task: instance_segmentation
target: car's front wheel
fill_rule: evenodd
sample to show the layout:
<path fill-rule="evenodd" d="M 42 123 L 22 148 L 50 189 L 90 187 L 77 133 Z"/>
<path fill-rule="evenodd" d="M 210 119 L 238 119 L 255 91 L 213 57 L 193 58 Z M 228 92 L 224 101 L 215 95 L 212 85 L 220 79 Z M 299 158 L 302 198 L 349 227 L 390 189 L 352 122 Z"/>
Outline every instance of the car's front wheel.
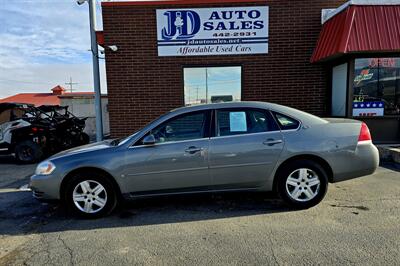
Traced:
<path fill-rule="evenodd" d="M 318 204 L 324 197 L 327 191 L 328 183 L 328 178 L 324 169 L 316 162 L 309 160 L 298 160 L 291 163 L 282 169 L 278 174 L 278 181 L 277 186 L 278 192 L 282 199 L 292 207 L 303 209 L 312 207 Z"/>
<path fill-rule="evenodd" d="M 117 197 L 112 184 L 107 178 L 99 174 L 87 172 L 77 174 L 68 182 L 65 195 L 65 202 L 69 210 L 79 216 L 87 218 L 98 218 L 110 214 L 116 206 L 117 202 Z"/>

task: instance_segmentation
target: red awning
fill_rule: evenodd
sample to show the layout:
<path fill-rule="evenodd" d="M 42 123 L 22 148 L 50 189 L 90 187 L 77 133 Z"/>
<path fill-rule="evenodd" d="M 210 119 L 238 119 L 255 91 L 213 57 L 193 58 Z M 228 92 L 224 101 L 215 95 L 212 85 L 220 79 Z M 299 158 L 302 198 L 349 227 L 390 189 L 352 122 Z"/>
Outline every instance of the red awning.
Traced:
<path fill-rule="evenodd" d="M 324 23 L 318 42 L 311 59 L 312 63 L 321 61 L 325 61 L 346 54 L 365 52 L 400 52 L 400 5 L 350 5 L 345 9 L 337 14 Z"/>

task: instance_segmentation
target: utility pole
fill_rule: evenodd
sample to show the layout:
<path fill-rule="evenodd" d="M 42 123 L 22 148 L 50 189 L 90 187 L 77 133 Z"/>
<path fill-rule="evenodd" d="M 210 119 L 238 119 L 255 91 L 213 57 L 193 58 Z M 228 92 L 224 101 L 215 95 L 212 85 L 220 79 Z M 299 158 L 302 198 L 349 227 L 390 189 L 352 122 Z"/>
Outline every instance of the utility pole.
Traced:
<path fill-rule="evenodd" d="M 72 77 L 70 77 L 70 81 L 65 83 L 65 84 L 70 86 L 70 91 L 72 94 L 73 90 L 73 85 L 76 85 L 80 83 L 73 83 L 72 81 Z"/>
<path fill-rule="evenodd" d="M 94 81 L 95 99 L 95 103 L 96 125 L 96 141 L 103 141 L 103 134 L 102 111 L 101 99 L 100 76 L 99 69 L 98 48 L 96 34 L 96 0 L 89 0 L 90 24 L 91 41 L 91 45 L 93 65 L 93 77 Z"/>
<path fill-rule="evenodd" d="M 95 104 L 96 126 L 96 141 L 103 141 L 103 133 L 102 112 L 101 97 L 100 78 L 99 67 L 98 48 L 96 34 L 96 0 L 77 0 L 77 4 L 81 5 L 85 2 L 88 2 L 89 6 L 90 30 L 91 42 L 91 46 L 93 66 L 93 74 L 95 97 Z"/>
<path fill-rule="evenodd" d="M 205 68 L 206 74 L 206 103 L 208 103 L 208 68 Z"/>

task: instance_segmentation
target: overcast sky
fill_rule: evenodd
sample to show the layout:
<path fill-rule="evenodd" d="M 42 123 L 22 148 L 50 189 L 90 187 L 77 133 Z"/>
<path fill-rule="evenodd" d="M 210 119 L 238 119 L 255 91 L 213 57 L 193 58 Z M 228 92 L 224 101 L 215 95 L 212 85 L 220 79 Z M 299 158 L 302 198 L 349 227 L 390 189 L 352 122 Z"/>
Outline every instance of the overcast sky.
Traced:
<path fill-rule="evenodd" d="M 67 88 L 66 84 L 72 76 L 73 82 L 80 83 L 74 86 L 75 91 L 93 91 L 93 84 L 90 45 L 88 5 L 77 6 L 76 0 L 0 0 L 0 98 L 24 92 L 49 92 L 51 88 L 59 84 Z M 104 60 L 101 60 L 102 91 L 106 93 L 106 87 L 104 65 Z M 97 28 L 102 30 L 100 1 L 97 1 L 97 15 L 98 19 Z"/>

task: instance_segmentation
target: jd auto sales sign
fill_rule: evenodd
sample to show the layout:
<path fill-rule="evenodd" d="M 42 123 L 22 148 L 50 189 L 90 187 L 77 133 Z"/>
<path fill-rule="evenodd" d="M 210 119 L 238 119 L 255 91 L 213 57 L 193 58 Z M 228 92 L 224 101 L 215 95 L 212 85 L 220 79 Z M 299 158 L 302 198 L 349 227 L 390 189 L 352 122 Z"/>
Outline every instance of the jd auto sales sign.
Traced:
<path fill-rule="evenodd" d="M 208 8 L 190 9 L 167 9 L 157 10 L 158 56 L 187 56 L 210 55 L 247 54 L 262 54 L 268 53 L 268 13 L 269 11 L 267 6 L 259 6 L 255 7 Z"/>

